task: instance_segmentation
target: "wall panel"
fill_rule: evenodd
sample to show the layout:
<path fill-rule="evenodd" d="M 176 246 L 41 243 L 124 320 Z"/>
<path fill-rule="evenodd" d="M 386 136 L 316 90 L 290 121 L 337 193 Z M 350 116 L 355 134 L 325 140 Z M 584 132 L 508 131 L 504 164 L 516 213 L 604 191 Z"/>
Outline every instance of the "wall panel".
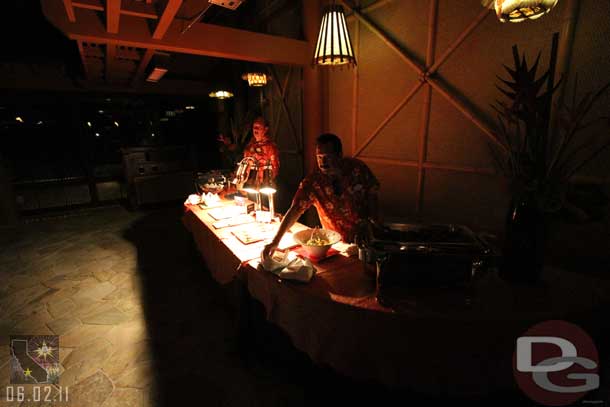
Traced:
<path fill-rule="evenodd" d="M 501 232 L 508 201 L 508 193 L 505 179 L 493 174 L 493 163 L 487 146 L 496 126 L 496 115 L 490 105 L 502 97 L 497 88 L 498 76 L 507 78 L 502 65 L 512 65 L 512 45 L 517 44 L 530 62 L 541 52 L 539 73 L 547 69 L 553 32 L 564 32 L 568 23 L 571 0 L 561 0 L 551 13 L 538 20 L 516 24 L 500 23 L 491 9 L 486 14 L 479 0 L 438 0 L 437 23 L 429 33 L 430 6 L 434 0 L 394 0 L 381 2 L 371 12 L 363 11 L 366 18 L 419 65 L 424 66 L 428 38 L 436 38 L 436 45 L 432 50 L 437 62 L 454 45 L 468 27 L 474 28 L 440 66 L 433 78 L 454 99 L 453 104 L 437 90 L 432 91 L 429 127 L 424 129 L 424 106 L 427 83 L 380 131 L 364 150 L 358 151 L 420 79 L 411 66 L 363 22 L 355 23 L 355 16 L 350 26 L 352 38 L 356 39 L 357 72 L 335 71 L 328 76 L 329 130 L 339 132 L 345 144 L 348 133 L 356 134 L 356 153 L 370 165 L 382 184 L 381 206 L 386 216 L 421 219 L 430 222 L 455 222 Z M 583 0 L 579 2 L 580 12 L 577 18 L 573 57 L 569 65 L 583 78 L 581 92 L 596 90 L 610 79 L 610 1 Z M 582 173 L 607 178 L 610 173 L 610 151 Z M 610 109 L 610 96 L 601 101 L 596 113 L 608 115 Z M 426 146 L 422 164 L 417 164 L 423 141 Z M 603 127 L 593 127 L 589 130 L 602 134 Z M 463 112 L 456 108 L 455 103 L 461 104 Z M 356 99 L 350 96 L 355 86 Z M 365 1 L 363 7 L 375 2 Z M 417 213 L 418 199 L 421 204 Z"/>
<path fill-rule="evenodd" d="M 572 56 L 573 63 L 570 67 L 568 88 L 566 93 L 567 101 L 571 100 L 574 76 L 578 73 L 578 98 L 589 92 L 595 92 L 604 84 L 610 82 L 610 26 L 610 1 L 594 1 L 588 0 L 581 2 L 578 22 L 574 40 L 574 46 Z M 601 175 L 610 181 L 610 148 L 593 162 L 583 168 L 581 175 L 588 176 L 597 176 Z M 590 112 L 590 118 L 610 116 L 610 91 L 600 99 Z M 599 122 L 589 130 L 589 134 L 595 134 L 610 139 L 610 132 L 606 123 Z M 600 54 L 600 50 L 606 50 L 605 54 Z"/>
<path fill-rule="evenodd" d="M 417 168 L 394 165 L 380 164 L 370 160 L 364 159 L 367 164 L 381 183 L 380 194 L 380 208 L 384 217 L 389 219 L 398 218 L 410 221 L 414 221 L 415 217 L 415 204 L 417 180 Z"/>
<path fill-rule="evenodd" d="M 493 176 L 437 170 L 426 170 L 422 219 L 427 222 L 436 222 L 465 224 L 476 230 L 488 230 L 497 231 L 502 230 L 508 204 L 506 191 L 507 186 L 504 180 Z"/>
<path fill-rule="evenodd" d="M 358 118 L 357 145 L 360 146 L 376 130 L 379 125 L 417 82 L 417 76 L 409 66 L 392 50 L 373 34 L 360 25 L 360 51 L 357 56 L 359 62 L 358 71 L 359 78 L 358 97 Z M 366 155 L 373 154 L 366 148 L 362 154 Z"/>
<path fill-rule="evenodd" d="M 493 168 L 493 163 L 488 153 L 488 142 L 481 130 L 477 127 L 439 94 L 433 90 L 432 97 L 432 105 L 428 137 L 427 162 L 439 163 L 484 168 Z"/>

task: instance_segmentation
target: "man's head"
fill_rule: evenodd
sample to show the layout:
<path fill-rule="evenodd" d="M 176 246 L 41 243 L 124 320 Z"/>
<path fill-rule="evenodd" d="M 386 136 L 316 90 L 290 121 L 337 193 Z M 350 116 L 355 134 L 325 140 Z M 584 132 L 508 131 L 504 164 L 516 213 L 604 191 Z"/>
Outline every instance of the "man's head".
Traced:
<path fill-rule="evenodd" d="M 252 127 L 253 135 L 256 141 L 262 141 L 266 139 L 268 130 L 268 126 L 266 121 L 262 116 L 258 116 L 253 122 Z"/>
<path fill-rule="evenodd" d="M 319 170 L 324 174 L 333 175 L 338 173 L 340 168 L 340 163 L 342 156 L 342 144 L 340 139 L 336 135 L 329 133 L 324 133 L 317 138 L 316 145 L 316 159 Z"/>

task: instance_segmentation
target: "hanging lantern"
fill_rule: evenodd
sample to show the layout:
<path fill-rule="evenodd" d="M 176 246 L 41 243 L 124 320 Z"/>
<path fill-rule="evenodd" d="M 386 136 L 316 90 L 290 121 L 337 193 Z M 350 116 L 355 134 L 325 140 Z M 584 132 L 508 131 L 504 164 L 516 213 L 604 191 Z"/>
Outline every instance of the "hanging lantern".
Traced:
<path fill-rule="evenodd" d="M 498 19 L 502 22 L 520 22 L 529 19 L 536 19 L 547 13 L 557 4 L 558 0 L 495 0 L 495 9 Z"/>
<path fill-rule="evenodd" d="M 347 26 L 344 12 L 342 6 L 333 4 L 326 7 L 323 15 L 313 61 L 313 65 L 356 65 L 356 61 Z"/>
<path fill-rule="evenodd" d="M 225 90 L 219 90 L 217 91 L 216 91 L 209 93 L 209 97 L 221 99 L 225 99 L 230 98 L 234 96 L 233 93 L 230 92 Z"/>
<path fill-rule="evenodd" d="M 268 79 L 266 74 L 265 73 L 255 72 L 249 72 L 247 73 L 242 75 L 242 79 L 247 80 L 250 87 L 261 87 L 266 85 Z"/>

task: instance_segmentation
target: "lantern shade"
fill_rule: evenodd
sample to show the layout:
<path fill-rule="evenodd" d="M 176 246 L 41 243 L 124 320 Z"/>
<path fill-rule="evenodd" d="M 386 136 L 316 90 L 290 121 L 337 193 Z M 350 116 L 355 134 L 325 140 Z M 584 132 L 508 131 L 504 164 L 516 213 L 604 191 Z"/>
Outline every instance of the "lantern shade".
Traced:
<path fill-rule="evenodd" d="M 266 74 L 265 73 L 255 72 L 249 72 L 247 73 L 242 75 L 242 79 L 247 80 L 250 87 L 261 87 L 266 85 L 268 79 Z"/>
<path fill-rule="evenodd" d="M 219 90 L 209 93 L 209 97 L 221 99 L 225 99 L 230 98 L 234 96 L 233 93 L 230 92 L 225 90 Z"/>
<path fill-rule="evenodd" d="M 313 62 L 314 65 L 356 65 L 356 61 L 347 26 L 343 9 L 340 5 L 333 4 L 325 8 L 317 41 Z"/>
<path fill-rule="evenodd" d="M 495 9 L 498 19 L 502 22 L 521 22 L 528 19 L 536 19 L 547 13 L 557 4 L 558 0 L 495 0 Z"/>

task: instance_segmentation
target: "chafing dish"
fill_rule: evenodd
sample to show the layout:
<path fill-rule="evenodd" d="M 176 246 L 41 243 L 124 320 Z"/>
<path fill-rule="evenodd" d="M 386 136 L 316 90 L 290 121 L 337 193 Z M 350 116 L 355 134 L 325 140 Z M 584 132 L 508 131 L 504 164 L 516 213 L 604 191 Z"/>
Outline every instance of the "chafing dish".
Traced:
<path fill-rule="evenodd" d="M 415 224 L 391 223 L 370 230 L 368 237 L 359 239 L 360 258 L 369 274 L 374 274 L 377 286 L 377 298 L 380 303 L 387 302 L 388 293 L 412 292 L 416 289 L 427 288 L 460 287 L 468 284 L 474 275 L 492 266 L 496 257 L 496 251 L 465 226 L 449 224 L 435 224 L 431 225 Z"/>

